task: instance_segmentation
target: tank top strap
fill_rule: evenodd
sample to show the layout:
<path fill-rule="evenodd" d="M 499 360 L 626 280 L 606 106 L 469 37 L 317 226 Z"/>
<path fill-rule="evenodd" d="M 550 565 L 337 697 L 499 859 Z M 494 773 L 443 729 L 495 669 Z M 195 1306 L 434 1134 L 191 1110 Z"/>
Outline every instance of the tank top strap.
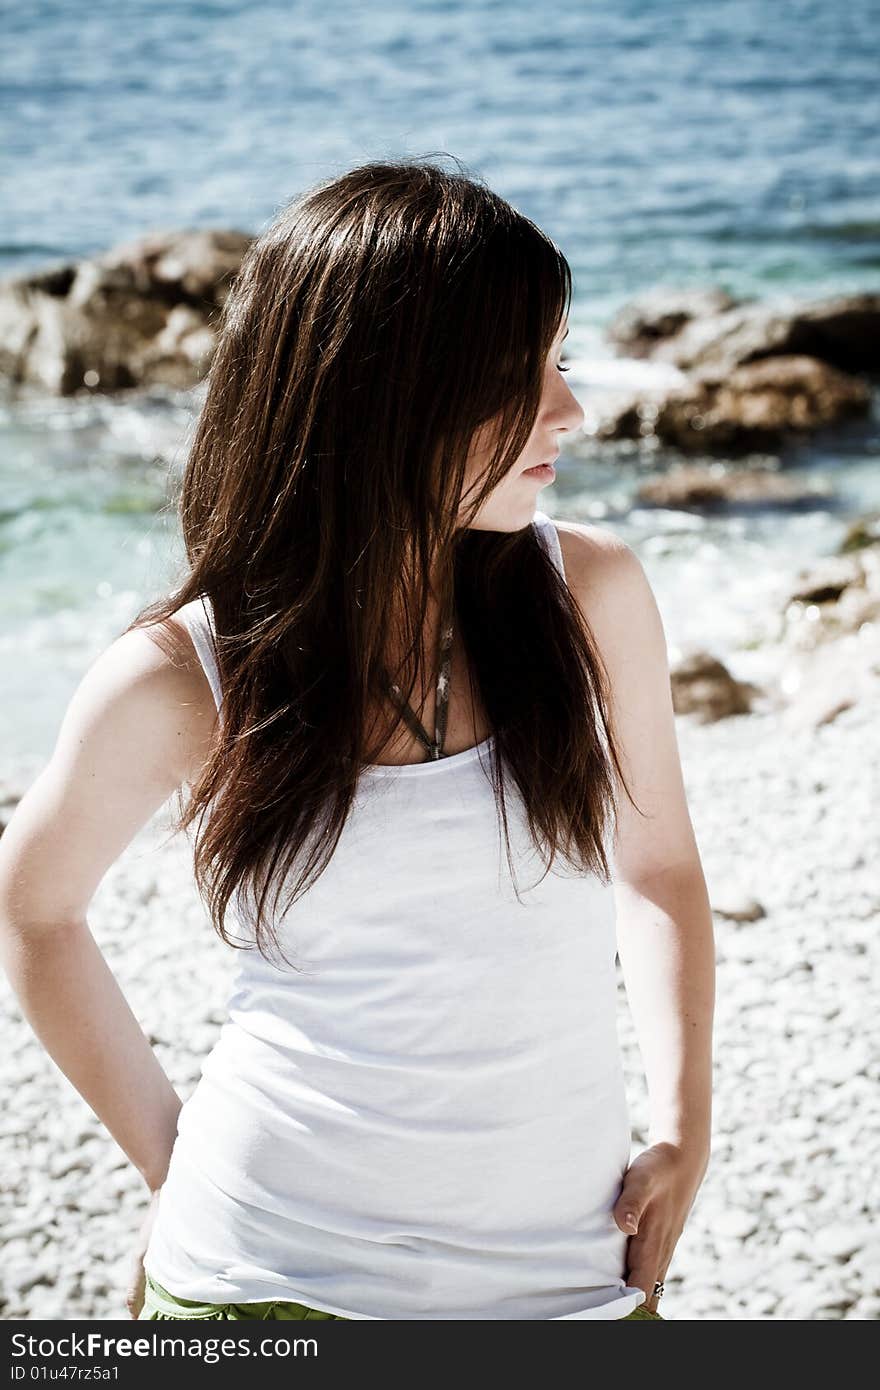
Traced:
<path fill-rule="evenodd" d="M 195 649 L 209 682 L 216 706 L 220 710 L 223 698 L 215 645 L 213 615 L 210 600 L 207 596 L 202 596 L 185 605 L 178 611 L 178 615 L 186 625 L 189 632 Z"/>
<path fill-rule="evenodd" d="M 557 527 L 548 515 L 538 509 L 534 515 L 533 522 L 543 545 L 554 562 L 561 576 L 565 579 L 565 574 L 561 544 Z"/>

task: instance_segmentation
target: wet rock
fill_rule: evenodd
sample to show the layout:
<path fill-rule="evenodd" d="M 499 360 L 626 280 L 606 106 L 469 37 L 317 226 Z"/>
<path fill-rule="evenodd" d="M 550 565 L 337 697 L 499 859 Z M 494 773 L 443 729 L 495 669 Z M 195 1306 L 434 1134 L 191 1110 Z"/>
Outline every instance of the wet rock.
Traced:
<path fill-rule="evenodd" d="M 627 302 L 615 315 L 606 327 L 605 336 L 621 353 L 631 357 L 644 357 L 651 354 L 659 342 L 674 336 L 690 321 L 721 313 L 732 308 L 740 302 L 718 287 L 676 289 L 662 286 L 650 290 Z"/>
<path fill-rule="evenodd" d="M 789 439 L 869 414 L 872 384 L 880 372 L 880 293 L 842 295 L 805 303 L 792 297 L 772 301 L 734 300 L 717 287 L 679 292 L 660 288 L 626 303 L 606 328 L 606 337 L 620 355 L 683 374 L 683 381 L 625 389 L 591 401 L 590 436 L 598 440 L 653 439 L 689 451 L 739 451 L 778 448 Z"/>
<path fill-rule="evenodd" d="M 804 484 L 770 468 L 727 468 L 719 463 L 706 465 L 681 465 L 660 476 L 646 480 L 636 490 L 636 499 L 640 504 L 668 508 L 701 510 L 723 506 L 761 506 L 798 505 L 828 496 L 828 488 Z"/>
<path fill-rule="evenodd" d="M 220 230 L 158 232 L 119 246 L 98 257 L 52 267 L 35 275 L 9 278 L 0 283 L 0 373 L 16 386 L 29 385 L 60 395 L 100 392 L 157 384 L 186 389 L 201 380 L 210 364 L 219 314 L 252 237 L 239 231 Z"/>
<path fill-rule="evenodd" d="M 809 571 L 804 573 L 804 577 L 790 592 L 787 603 L 817 604 L 837 602 L 848 586 L 862 583 L 864 571 L 858 557 L 831 557 L 823 560 Z"/>
<path fill-rule="evenodd" d="M 717 312 L 690 317 L 675 334 L 660 338 L 650 355 L 687 371 L 708 367 L 724 377 L 741 365 L 775 356 L 807 356 L 849 373 L 880 371 L 880 293 L 835 296 L 805 303 L 790 296 L 772 301 L 745 301 Z"/>
<path fill-rule="evenodd" d="M 880 623 L 880 545 L 866 545 L 848 553 L 824 558 L 818 563 L 803 571 L 783 603 L 783 638 L 793 646 L 809 648 L 829 639 L 858 633 Z"/>
<path fill-rule="evenodd" d="M 750 683 L 736 681 L 723 663 L 706 651 L 696 650 L 688 653 L 672 665 L 670 670 L 674 710 L 676 714 L 696 714 L 701 723 L 709 723 L 735 715 L 748 713 L 751 708 L 751 696 L 757 692 Z"/>
<path fill-rule="evenodd" d="M 592 433 L 599 439 L 653 438 L 687 452 L 720 450 L 735 453 L 777 448 L 793 435 L 808 436 L 816 431 L 870 413 L 872 392 L 865 382 L 813 358 L 802 356 L 778 356 L 732 368 L 723 378 L 714 368 L 668 390 L 640 391 L 621 401 L 596 420 Z"/>

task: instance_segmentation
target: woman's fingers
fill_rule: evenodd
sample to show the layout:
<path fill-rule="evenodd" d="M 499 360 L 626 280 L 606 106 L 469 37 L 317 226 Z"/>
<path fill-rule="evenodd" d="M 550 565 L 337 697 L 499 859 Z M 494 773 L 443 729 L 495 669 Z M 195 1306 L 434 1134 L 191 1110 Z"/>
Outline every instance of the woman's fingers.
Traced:
<path fill-rule="evenodd" d="M 644 1168 L 638 1170 L 634 1165 L 626 1172 L 622 1190 L 611 1212 L 619 1228 L 629 1235 L 634 1235 L 639 1229 L 642 1217 L 650 1199 L 651 1191 L 650 1176 Z"/>
<path fill-rule="evenodd" d="M 654 1283 L 664 1279 L 666 1261 L 662 1244 L 650 1231 L 643 1226 L 641 1235 L 631 1238 L 627 1243 L 627 1258 L 628 1266 L 626 1283 L 642 1288 L 646 1294 L 646 1302 L 644 1306 L 651 1312 L 657 1311 L 657 1300 L 653 1295 Z"/>
<path fill-rule="evenodd" d="M 137 1236 L 137 1246 L 126 1296 L 126 1305 L 132 1318 L 137 1320 L 144 1305 L 146 1279 L 144 1261 L 158 1207 L 160 1188 L 151 1192 L 146 1211 Z"/>
<path fill-rule="evenodd" d="M 145 1273 L 142 1258 L 138 1256 L 136 1265 L 129 1283 L 128 1291 L 126 1297 L 126 1305 L 132 1319 L 137 1319 L 143 1307 L 145 1291 Z"/>

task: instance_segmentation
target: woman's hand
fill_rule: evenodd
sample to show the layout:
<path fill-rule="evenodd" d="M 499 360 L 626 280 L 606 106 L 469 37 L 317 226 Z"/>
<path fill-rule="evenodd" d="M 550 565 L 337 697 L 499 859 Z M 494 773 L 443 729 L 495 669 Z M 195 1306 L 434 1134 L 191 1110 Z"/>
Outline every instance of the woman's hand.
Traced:
<path fill-rule="evenodd" d="M 158 1206 L 161 1187 L 151 1191 L 148 1208 L 138 1234 L 132 1261 L 125 1302 L 132 1319 L 138 1319 L 143 1307 L 145 1294 L 145 1273 L 143 1261 Z"/>
<path fill-rule="evenodd" d="M 665 1279 L 673 1253 L 708 1166 L 709 1153 L 705 1147 L 689 1149 L 682 1145 L 659 1141 L 647 1147 L 632 1162 L 626 1172 L 621 1193 L 612 1211 L 618 1225 L 630 1238 L 627 1248 L 627 1284 L 643 1288 L 646 1294 L 646 1301 L 642 1306 L 657 1313 L 659 1300 L 653 1296 L 654 1283 Z"/>

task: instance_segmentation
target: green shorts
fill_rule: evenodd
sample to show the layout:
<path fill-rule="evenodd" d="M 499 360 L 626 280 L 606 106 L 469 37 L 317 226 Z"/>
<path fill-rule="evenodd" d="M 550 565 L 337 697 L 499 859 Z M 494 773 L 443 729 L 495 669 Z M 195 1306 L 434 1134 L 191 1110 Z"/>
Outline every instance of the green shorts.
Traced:
<path fill-rule="evenodd" d="M 342 1315 L 319 1310 L 297 1302 L 278 1300 L 242 1303 L 205 1304 L 172 1295 L 146 1273 L 144 1305 L 139 1315 L 140 1320 L 169 1320 L 174 1319 L 197 1320 L 348 1320 Z M 662 1319 L 659 1313 L 651 1312 L 641 1305 L 625 1317 L 629 1319 Z"/>

